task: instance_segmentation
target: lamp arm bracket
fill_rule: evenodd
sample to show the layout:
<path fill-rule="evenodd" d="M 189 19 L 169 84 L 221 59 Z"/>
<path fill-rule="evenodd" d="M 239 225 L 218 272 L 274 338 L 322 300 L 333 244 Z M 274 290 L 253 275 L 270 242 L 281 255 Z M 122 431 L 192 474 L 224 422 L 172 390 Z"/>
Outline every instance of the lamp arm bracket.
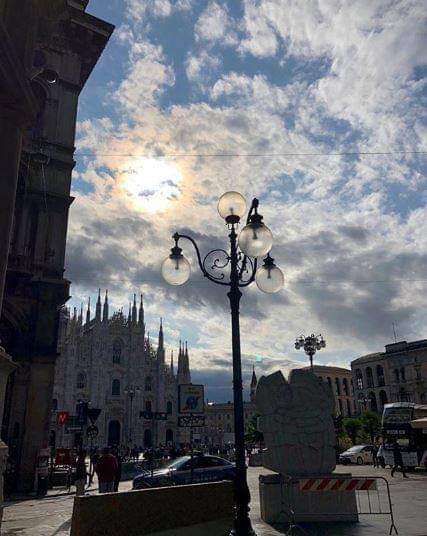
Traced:
<path fill-rule="evenodd" d="M 199 266 L 204 276 L 214 283 L 225 286 L 230 286 L 230 283 L 218 280 L 219 279 L 209 274 L 209 273 L 204 266 L 204 262 L 210 253 L 205 257 L 204 261 L 202 261 L 200 251 L 198 246 L 195 240 L 191 236 L 177 233 L 175 233 L 174 238 L 178 244 L 178 240 L 182 238 L 190 241 L 194 247 L 196 253 Z"/>
<path fill-rule="evenodd" d="M 239 283 L 239 287 L 245 287 L 251 284 L 255 279 L 256 274 L 257 270 L 257 258 L 255 258 L 253 262 L 252 262 L 250 258 L 248 256 L 248 260 L 250 261 L 252 268 L 252 273 L 250 277 L 247 281 Z M 239 279 L 240 279 L 242 274 L 239 274 Z"/>

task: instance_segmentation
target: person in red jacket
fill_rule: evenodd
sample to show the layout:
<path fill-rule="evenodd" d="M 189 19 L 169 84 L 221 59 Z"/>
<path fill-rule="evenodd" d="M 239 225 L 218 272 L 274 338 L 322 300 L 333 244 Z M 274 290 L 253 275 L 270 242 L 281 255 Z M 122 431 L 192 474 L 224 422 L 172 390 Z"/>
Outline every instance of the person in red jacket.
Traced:
<path fill-rule="evenodd" d="M 114 482 L 118 467 L 117 460 L 114 455 L 111 454 L 108 448 L 104 448 L 103 453 L 98 460 L 95 467 L 95 470 L 97 474 L 99 486 L 99 493 L 105 493 L 114 491 Z"/>

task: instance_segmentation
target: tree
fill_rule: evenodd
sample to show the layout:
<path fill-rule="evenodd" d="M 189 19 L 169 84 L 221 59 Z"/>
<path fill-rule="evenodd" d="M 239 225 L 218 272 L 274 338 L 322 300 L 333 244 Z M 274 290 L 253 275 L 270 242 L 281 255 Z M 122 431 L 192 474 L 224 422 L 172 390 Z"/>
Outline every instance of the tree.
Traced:
<path fill-rule="evenodd" d="M 245 440 L 249 443 L 254 443 L 252 444 L 263 442 L 263 433 L 258 430 L 257 426 L 258 414 L 252 415 L 247 424 L 246 429 Z"/>
<path fill-rule="evenodd" d="M 362 427 L 362 423 L 360 419 L 351 417 L 349 418 L 344 419 L 343 424 L 345 430 L 351 439 L 353 444 L 353 445 L 357 443 L 357 438 L 358 434 Z"/>
<path fill-rule="evenodd" d="M 379 434 L 381 427 L 381 420 L 378 414 L 374 412 L 370 411 L 365 411 L 361 417 L 360 421 L 362 425 L 362 429 L 369 437 L 373 444 L 375 440 L 375 437 Z"/>

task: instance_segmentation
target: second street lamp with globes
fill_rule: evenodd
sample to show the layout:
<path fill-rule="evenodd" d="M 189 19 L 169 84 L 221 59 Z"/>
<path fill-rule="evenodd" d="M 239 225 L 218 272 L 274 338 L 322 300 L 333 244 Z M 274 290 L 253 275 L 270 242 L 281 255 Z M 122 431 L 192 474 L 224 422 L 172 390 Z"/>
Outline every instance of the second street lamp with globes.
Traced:
<path fill-rule="evenodd" d="M 267 293 L 277 292 L 282 288 L 284 281 L 283 273 L 274 263 L 274 259 L 269 255 L 274 240 L 271 231 L 263 222 L 263 218 L 258 212 L 259 201 L 255 198 L 251 204 L 245 226 L 238 236 L 237 228 L 246 211 L 246 200 L 240 193 L 232 191 L 221 196 L 218 203 L 218 212 L 225 221 L 229 229 L 229 250 L 219 249 L 211 250 L 202 258 L 198 245 L 191 236 L 175 233 L 173 237 L 175 244 L 169 256 L 163 261 L 161 269 L 164 280 L 173 285 L 182 285 L 189 279 L 191 272 L 190 263 L 183 255 L 178 243 L 181 238 L 191 242 L 195 250 L 199 267 L 204 277 L 215 283 L 229 288 L 227 295 L 230 303 L 232 331 L 233 383 L 236 466 L 235 489 L 235 516 L 231 534 L 238 536 L 249 536 L 255 534 L 251 526 L 249 515 L 250 495 L 247 480 L 245 457 L 243 389 L 241 363 L 239 308 L 242 293 L 240 289 L 249 285 L 255 280 L 259 289 Z M 258 269 L 257 257 L 264 257 L 263 265 Z"/>

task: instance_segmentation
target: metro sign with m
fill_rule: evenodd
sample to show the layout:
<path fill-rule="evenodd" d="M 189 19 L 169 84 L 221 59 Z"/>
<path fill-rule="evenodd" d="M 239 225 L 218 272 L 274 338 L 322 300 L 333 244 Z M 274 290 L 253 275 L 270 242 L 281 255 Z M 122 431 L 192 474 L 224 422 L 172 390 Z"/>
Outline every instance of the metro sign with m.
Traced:
<path fill-rule="evenodd" d="M 67 421 L 69 416 L 69 412 L 65 411 L 59 411 L 57 414 L 57 424 L 60 425 L 64 425 Z"/>

